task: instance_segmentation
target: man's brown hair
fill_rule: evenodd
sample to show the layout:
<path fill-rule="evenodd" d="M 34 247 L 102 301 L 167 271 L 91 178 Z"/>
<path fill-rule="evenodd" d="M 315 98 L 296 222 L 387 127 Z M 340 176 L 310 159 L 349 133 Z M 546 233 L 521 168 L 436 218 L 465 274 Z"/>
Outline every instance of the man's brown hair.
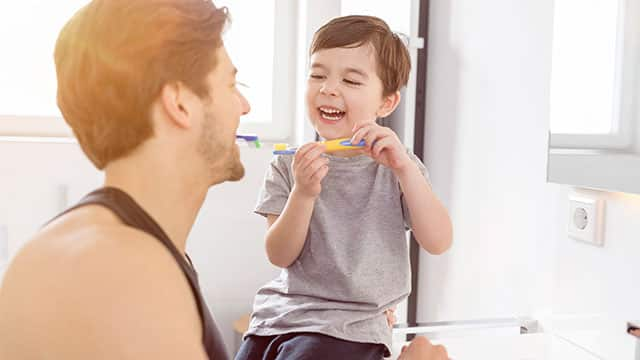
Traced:
<path fill-rule="evenodd" d="M 411 65 L 409 53 L 406 46 L 397 34 L 392 31 L 382 19 L 371 16 L 353 15 L 335 18 L 324 25 L 315 33 L 309 52 L 310 57 L 316 52 L 325 49 L 359 47 L 363 45 L 371 44 L 375 50 L 375 54 L 377 65 L 377 73 L 383 84 L 383 96 L 387 96 L 407 85 Z"/>
<path fill-rule="evenodd" d="M 216 8 L 212 1 L 196 0 L 93 0 L 74 15 L 61 31 L 55 47 L 55 59 L 58 83 L 57 98 L 58 105 L 66 121 L 70 125 L 84 152 L 98 169 L 103 169 L 109 162 L 125 156 L 153 135 L 150 113 L 151 105 L 160 94 L 162 87 L 167 83 L 182 82 L 199 96 L 204 98 L 208 96 L 206 77 L 213 69 L 216 63 L 215 50 L 222 45 L 222 33 L 228 21 L 227 8 Z"/>

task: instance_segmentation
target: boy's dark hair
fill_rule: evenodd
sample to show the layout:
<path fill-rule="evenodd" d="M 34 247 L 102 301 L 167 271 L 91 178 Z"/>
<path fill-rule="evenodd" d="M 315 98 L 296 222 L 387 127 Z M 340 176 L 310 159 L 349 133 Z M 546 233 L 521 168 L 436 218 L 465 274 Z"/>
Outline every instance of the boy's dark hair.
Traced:
<path fill-rule="evenodd" d="M 383 96 L 389 95 L 399 90 L 407 84 L 411 65 L 408 49 L 398 35 L 392 31 L 382 19 L 371 16 L 352 15 L 332 19 L 315 33 L 309 52 L 310 56 L 319 50 L 335 48 L 348 48 L 371 44 L 375 50 L 377 66 L 377 73 L 383 84 Z"/>

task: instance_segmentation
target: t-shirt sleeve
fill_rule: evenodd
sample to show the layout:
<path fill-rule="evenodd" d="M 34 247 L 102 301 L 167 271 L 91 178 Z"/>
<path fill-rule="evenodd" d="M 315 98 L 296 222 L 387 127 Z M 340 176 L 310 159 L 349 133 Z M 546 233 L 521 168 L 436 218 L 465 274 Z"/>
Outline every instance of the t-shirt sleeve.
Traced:
<path fill-rule="evenodd" d="M 418 157 L 412 152 L 408 150 L 408 155 L 413 161 L 419 169 L 429 184 L 430 186 L 431 183 L 428 171 L 426 167 Z M 411 220 L 408 207 L 406 201 L 404 194 L 402 194 L 401 197 L 403 214 L 405 225 L 406 230 L 411 230 Z"/>
<path fill-rule="evenodd" d="M 272 215 L 280 215 L 285 207 L 293 185 L 292 182 L 290 163 L 282 156 L 275 156 L 272 160 L 266 172 L 263 184 L 260 190 L 257 203 L 254 212 L 263 216 Z"/>

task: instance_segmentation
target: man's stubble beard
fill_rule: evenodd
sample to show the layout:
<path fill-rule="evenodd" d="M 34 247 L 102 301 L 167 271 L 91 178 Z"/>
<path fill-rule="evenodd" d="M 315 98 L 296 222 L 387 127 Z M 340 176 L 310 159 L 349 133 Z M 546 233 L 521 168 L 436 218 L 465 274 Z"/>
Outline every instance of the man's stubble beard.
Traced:
<path fill-rule="evenodd" d="M 211 113 L 207 112 L 203 123 L 203 127 L 200 138 L 198 142 L 198 151 L 204 158 L 208 166 L 209 176 L 212 181 L 211 186 L 227 181 L 239 181 L 244 177 L 245 171 L 244 167 L 240 159 L 239 147 L 235 143 L 235 136 L 232 140 L 233 142 L 226 144 L 229 140 L 220 138 L 222 131 L 218 131 L 216 124 L 216 120 Z"/>

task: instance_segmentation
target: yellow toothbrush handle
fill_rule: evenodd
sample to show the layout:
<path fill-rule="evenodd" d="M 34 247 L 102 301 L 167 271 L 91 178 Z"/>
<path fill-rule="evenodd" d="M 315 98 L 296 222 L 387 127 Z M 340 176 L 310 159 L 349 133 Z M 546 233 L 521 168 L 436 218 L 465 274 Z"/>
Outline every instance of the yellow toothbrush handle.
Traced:
<path fill-rule="evenodd" d="M 340 138 L 342 139 L 328 140 L 324 141 L 326 148 L 325 152 L 330 152 L 343 150 L 363 148 L 364 144 L 364 140 L 358 144 L 354 145 L 350 145 L 350 138 Z"/>

